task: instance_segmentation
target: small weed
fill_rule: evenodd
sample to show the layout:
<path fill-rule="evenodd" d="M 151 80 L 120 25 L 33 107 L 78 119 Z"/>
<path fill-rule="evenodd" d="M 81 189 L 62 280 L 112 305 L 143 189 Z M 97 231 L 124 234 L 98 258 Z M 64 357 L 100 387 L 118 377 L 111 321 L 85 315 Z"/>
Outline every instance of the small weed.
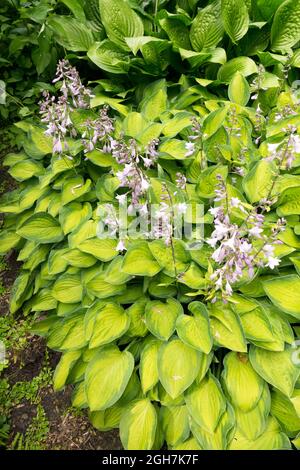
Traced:
<path fill-rule="evenodd" d="M 41 370 L 39 374 L 30 381 L 17 382 L 11 387 L 7 378 L 5 378 L 0 380 L 0 413 L 8 414 L 13 407 L 26 400 L 32 404 L 39 404 L 40 400 L 40 393 L 41 389 L 51 384 L 52 382 L 52 372 L 47 360 L 45 365 Z"/>
<path fill-rule="evenodd" d="M 38 404 L 37 409 L 37 414 L 32 420 L 31 424 L 28 426 L 27 430 L 24 434 L 18 433 L 16 434 L 14 439 L 10 445 L 8 449 L 15 450 L 45 450 L 45 443 L 49 430 L 49 422 L 44 409 L 41 404 Z"/>

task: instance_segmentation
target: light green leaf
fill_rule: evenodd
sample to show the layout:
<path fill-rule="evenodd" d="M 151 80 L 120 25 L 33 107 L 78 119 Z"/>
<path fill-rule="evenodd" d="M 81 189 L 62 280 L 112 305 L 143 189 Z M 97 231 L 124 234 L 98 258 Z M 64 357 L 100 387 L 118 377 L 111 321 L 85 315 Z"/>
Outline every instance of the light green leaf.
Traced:
<path fill-rule="evenodd" d="M 220 128 L 224 122 L 227 116 L 228 111 L 228 107 L 224 106 L 208 114 L 203 123 L 203 136 L 206 140 L 208 138 L 217 132 Z"/>
<path fill-rule="evenodd" d="M 21 238 L 18 234 L 13 231 L 6 230 L 2 230 L 0 233 L 0 255 L 6 254 L 8 251 L 17 246 L 17 245 L 21 239 Z"/>
<path fill-rule="evenodd" d="M 263 388 L 263 381 L 253 368 L 246 354 L 242 354 L 231 352 L 224 357 L 224 369 L 222 375 L 223 380 L 232 404 L 245 412 L 252 410 L 257 404 L 262 394 Z"/>
<path fill-rule="evenodd" d="M 53 243 L 61 241 L 63 238 L 63 233 L 60 225 L 58 221 L 50 215 L 44 212 L 40 212 L 29 217 L 16 231 L 18 235 L 27 239 L 40 243 Z"/>
<path fill-rule="evenodd" d="M 290 449 L 291 445 L 289 440 L 286 434 L 282 433 L 279 424 L 276 419 L 270 416 L 267 423 L 267 427 L 260 437 L 253 441 L 249 440 L 245 437 L 238 431 L 236 432 L 229 448 L 229 450 L 283 450 Z"/>
<path fill-rule="evenodd" d="M 218 176 L 221 175 L 225 181 L 228 174 L 228 166 L 214 165 L 209 167 L 202 171 L 198 179 L 198 183 L 196 187 L 196 191 L 198 195 L 202 198 L 209 199 L 215 196 L 215 191 L 218 180 Z"/>
<path fill-rule="evenodd" d="M 134 368 L 134 358 L 128 351 L 120 352 L 117 347 L 107 347 L 100 351 L 88 365 L 85 374 L 85 389 L 90 411 L 103 410 L 110 407 L 116 403 L 122 395 L 128 383 Z"/>
<path fill-rule="evenodd" d="M 172 450 L 194 450 L 192 451 L 198 450 L 202 450 L 201 446 L 200 445 L 196 439 L 194 437 L 190 437 L 190 438 L 184 441 L 185 442 L 180 442 L 175 446 L 172 447 Z"/>
<path fill-rule="evenodd" d="M 146 344 L 141 353 L 139 371 L 142 389 L 144 394 L 145 394 L 150 390 L 157 384 L 159 380 L 158 369 L 158 352 L 162 342 L 156 339 L 150 339 Z"/>
<path fill-rule="evenodd" d="M 226 409 L 226 401 L 219 382 L 212 374 L 210 374 L 197 385 L 195 384 L 190 388 L 185 396 L 185 400 L 190 414 L 194 421 L 206 431 L 210 433 L 214 433 L 222 416 Z"/>
<path fill-rule="evenodd" d="M 175 399 L 191 385 L 197 376 L 200 366 L 201 353 L 186 345 L 178 339 L 173 339 L 167 343 L 163 344 L 159 350 L 158 367 L 160 381 L 167 392 L 171 397 Z"/>
<path fill-rule="evenodd" d="M 52 296 L 60 302 L 69 304 L 74 303 L 80 302 L 82 298 L 83 290 L 80 275 L 64 274 L 58 278 L 54 284 L 52 290 Z"/>
<path fill-rule="evenodd" d="M 122 416 L 120 423 L 120 438 L 123 445 L 126 450 L 151 450 L 154 442 L 157 424 L 157 416 L 156 411 L 150 400 L 145 398 L 134 402 L 128 407 Z"/>
<path fill-rule="evenodd" d="M 150 250 L 146 241 L 137 241 L 131 246 L 129 248 L 124 258 L 122 267 L 122 271 L 127 274 L 134 275 L 143 276 L 147 276 L 151 277 L 158 273 L 161 269 L 160 266 L 152 255 Z"/>
<path fill-rule="evenodd" d="M 54 374 L 53 381 L 53 386 L 55 391 L 59 391 L 62 390 L 66 383 L 69 373 L 73 366 L 81 356 L 81 350 L 76 350 L 74 351 L 67 351 L 62 355 L 60 360 L 56 367 Z"/>
<path fill-rule="evenodd" d="M 264 381 L 263 391 L 261 396 L 256 406 L 252 410 L 245 412 L 237 407 L 234 408 L 235 414 L 236 419 L 237 429 L 244 437 L 250 440 L 254 440 L 261 436 L 265 430 L 267 424 L 267 420 L 270 412 L 271 404 L 271 398 L 269 389 L 268 384 Z"/>
<path fill-rule="evenodd" d="M 266 197 L 267 197 L 270 191 L 274 177 L 275 166 L 274 163 L 265 159 L 262 159 L 253 167 L 243 180 L 243 186 L 248 199 L 252 203 L 257 202 Z"/>
<path fill-rule="evenodd" d="M 130 320 L 128 316 L 122 307 L 115 303 L 107 303 L 103 308 L 99 310 L 96 316 L 93 329 L 89 344 L 89 348 L 95 348 L 109 343 L 120 337 L 125 334 L 129 327 Z"/>
<path fill-rule="evenodd" d="M 153 121 L 159 117 L 167 108 L 168 99 L 166 81 L 164 80 L 158 80 L 150 85 L 145 91 L 143 99 L 140 104 L 140 110 L 148 121 Z"/>
<path fill-rule="evenodd" d="M 248 83 L 244 76 L 239 72 L 236 72 L 232 79 L 231 79 L 228 90 L 228 94 L 230 101 L 231 101 L 238 104 L 242 106 L 246 106 L 250 98 L 250 88 Z"/>
<path fill-rule="evenodd" d="M 77 176 L 72 178 L 68 178 L 63 185 L 62 190 L 62 204 L 64 205 L 69 203 L 80 197 L 86 193 L 91 189 L 91 180 L 87 179 L 85 182 L 82 176 Z"/>
<path fill-rule="evenodd" d="M 117 240 L 112 239 L 90 238 L 90 239 L 83 241 L 78 245 L 78 249 L 85 253 L 89 253 L 98 259 L 106 262 L 111 260 L 116 257 L 118 253 L 116 249 L 117 245 Z"/>
<path fill-rule="evenodd" d="M 207 431 L 203 428 L 197 424 L 195 420 L 191 419 L 191 430 L 203 450 L 226 450 L 228 445 L 232 438 L 232 431 L 234 427 L 235 423 L 234 410 L 228 402 L 226 411 L 222 415 L 217 427 L 213 433 Z"/>
<path fill-rule="evenodd" d="M 161 413 L 160 413 L 162 424 L 162 428 L 166 441 L 169 446 L 176 446 L 179 442 L 184 441 L 188 438 L 190 433 L 189 418 L 187 407 L 184 404 L 183 406 L 163 407 L 161 409 Z"/>
<path fill-rule="evenodd" d="M 175 326 L 178 315 L 182 314 L 183 310 L 181 304 L 176 300 L 171 298 L 165 303 L 157 300 L 149 301 L 146 305 L 145 311 L 145 315 L 146 325 L 153 335 L 166 342 L 175 331 Z"/>
<path fill-rule="evenodd" d="M 253 74 L 257 73 L 257 67 L 254 61 L 248 57 L 241 56 L 230 60 L 228 62 L 221 66 L 218 72 L 218 80 L 226 83 L 230 83 L 231 79 L 232 79 L 236 72 L 239 72 L 245 77 L 249 76 Z"/>
<path fill-rule="evenodd" d="M 90 219 L 92 213 L 92 209 L 90 203 L 86 202 L 82 204 L 78 202 L 70 202 L 70 204 L 63 206 L 60 211 L 59 216 L 59 221 L 62 227 L 63 231 L 65 235 L 76 230 L 82 223 Z"/>
<path fill-rule="evenodd" d="M 189 253 L 185 249 L 184 245 L 181 240 L 176 240 L 176 238 L 173 242 L 173 251 L 171 247 L 167 247 L 163 240 L 155 240 L 149 243 L 148 247 L 149 247 L 152 254 L 157 262 L 161 267 L 163 269 L 163 273 L 171 277 L 175 277 L 175 270 L 177 274 L 179 274 L 185 271 L 189 265 L 190 257 Z M 174 262 L 173 253 L 175 258 L 175 267 Z"/>
<path fill-rule="evenodd" d="M 293 316 L 298 319 L 300 319 L 300 277 L 295 274 L 277 277 L 267 280 L 263 281 L 263 287 L 267 295 L 274 304 L 281 310 Z"/>
<path fill-rule="evenodd" d="M 116 295 L 124 293 L 126 289 L 126 285 L 113 285 L 105 281 L 105 273 L 100 273 L 87 282 L 86 286 L 88 293 L 95 296 L 100 299 L 107 298 Z"/>
<path fill-rule="evenodd" d="M 296 367 L 292 360 L 292 351 L 290 347 L 286 347 L 285 351 L 278 352 L 268 351 L 251 345 L 249 356 L 252 366 L 261 377 L 269 383 L 280 390 L 284 395 L 291 396 L 293 392 L 295 384 L 300 374 L 300 368 Z"/>
<path fill-rule="evenodd" d="M 280 392 L 274 390 L 271 395 L 272 402 L 271 403 L 271 412 L 274 417 L 278 420 L 282 427 L 282 430 L 288 435 L 292 437 L 296 436 L 300 429 L 300 419 L 297 415 L 295 408 L 292 401 L 287 397 Z"/>
<path fill-rule="evenodd" d="M 128 72 L 129 68 L 129 60 L 128 53 L 124 52 L 120 47 L 109 40 L 105 40 L 101 42 L 96 42 L 88 49 L 87 55 L 91 61 L 97 65 L 101 69 L 111 73 L 118 74 L 123 74 Z"/>
<path fill-rule="evenodd" d="M 31 177 L 36 176 L 36 177 L 41 176 L 44 172 L 44 168 L 39 162 L 32 160 L 27 159 L 29 160 L 24 160 L 13 165 L 9 171 L 9 173 L 12 177 L 18 181 L 24 181 L 31 178 Z"/>
<path fill-rule="evenodd" d="M 176 325 L 176 331 L 181 340 L 188 345 L 205 353 L 208 354 L 211 350 L 213 343 L 212 337 L 210 331 L 208 312 L 204 304 L 196 301 L 189 304 L 188 308 L 192 315 L 181 315 L 177 318 Z"/>
<path fill-rule="evenodd" d="M 239 319 L 233 311 L 229 308 L 219 304 L 215 304 L 210 307 L 210 324 L 211 330 L 214 340 L 216 344 L 238 352 L 247 352 L 247 347 L 242 327 Z"/>

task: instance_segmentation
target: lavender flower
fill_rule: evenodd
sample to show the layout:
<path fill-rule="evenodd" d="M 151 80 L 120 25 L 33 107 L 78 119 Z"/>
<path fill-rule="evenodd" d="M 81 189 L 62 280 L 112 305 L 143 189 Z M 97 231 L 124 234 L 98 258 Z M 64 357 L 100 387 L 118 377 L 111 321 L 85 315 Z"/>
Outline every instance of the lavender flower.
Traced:
<path fill-rule="evenodd" d="M 90 90 L 83 85 L 80 79 L 79 74 L 75 67 L 72 67 L 68 60 L 63 59 L 59 61 L 56 72 L 56 76 L 52 83 L 55 83 L 61 80 L 62 84 L 60 90 L 66 99 L 71 98 L 74 108 L 88 108 L 89 104 L 89 99 L 93 96 Z"/>
<path fill-rule="evenodd" d="M 190 136 L 189 135 L 188 140 L 185 144 L 185 147 L 187 151 L 185 155 L 187 157 L 193 156 L 201 147 L 202 139 L 202 129 L 200 124 L 194 116 L 192 119 L 192 132 Z"/>
<path fill-rule="evenodd" d="M 85 130 L 82 135 L 82 142 L 84 146 L 84 152 L 86 153 L 92 151 L 96 147 L 100 146 L 100 149 L 105 153 L 110 153 L 115 144 L 115 140 L 113 139 L 112 135 L 114 131 L 114 126 L 113 119 L 108 116 L 109 107 L 104 105 L 100 112 L 99 118 L 93 121 L 88 120 L 85 124 Z"/>
<path fill-rule="evenodd" d="M 216 191 L 215 203 L 221 204 L 208 210 L 214 217 L 214 229 L 210 237 L 206 241 L 214 250 L 212 257 L 217 266 L 210 276 L 213 286 L 208 298 L 216 300 L 216 294 L 219 290 L 223 299 L 225 302 L 232 294 L 234 284 L 243 278 L 244 274 L 248 273 L 249 279 L 253 278 L 256 269 L 260 267 L 268 267 L 272 270 L 279 265 L 280 261 L 274 254 L 275 244 L 279 242 L 277 238 L 279 233 L 284 230 L 285 222 L 283 219 L 279 219 L 273 227 L 269 236 L 264 234 L 267 225 L 260 205 L 249 212 L 245 208 L 243 203 L 237 197 L 231 198 L 229 202 L 225 183 L 219 176 L 219 182 Z M 243 223 L 239 226 L 231 221 L 231 209 L 239 208 L 246 216 Z"/>
<path fill-rule="evenodd" d="M 187 178 L 182 173 L 178 172 L 176 174 L 176 183 L 179 188 L 183 190 L 185 190 L 187 181 Z"/>
<path fill-rule="evenodd" d="M 297 127 L 290 125 L 285 129 L 283 129 L 286 134 L 288 134 L 284 141 L 280 143 L 268 143 L 268 150 L 271 154 L 266 158 L 270 161 L 276 161 L 278 164 L 278 173 L 284 164 L 286 170 L 291 169 L 296 156 L 296 154 L 300 154 L 300 137 L 297 133 Z"/>
<path fill-rule="evenodd" d="M 46 135 L 53 137 L 53 153 L 60 154 L 68 150 L 67 137 L 76 137 L 77 133 L 71 119 L 70 114 L 74 108 L 87 108 L 89 103 L 89 99 L 92 95 L 90 90 L 84 87 L 80 80 L 77 70 L 73 67 L 66 60 L 62 60 L 58 63 L 56 77 L 53 81 L 54 83 L 62 79 L 62 85 L 60 89 L 61 94 L 56 101 L 55 96 L 50 96 L 48 91 L 43 91 L 43 100 L 39 103 L 40 107 L 41 121 L 47 125 Z"/>

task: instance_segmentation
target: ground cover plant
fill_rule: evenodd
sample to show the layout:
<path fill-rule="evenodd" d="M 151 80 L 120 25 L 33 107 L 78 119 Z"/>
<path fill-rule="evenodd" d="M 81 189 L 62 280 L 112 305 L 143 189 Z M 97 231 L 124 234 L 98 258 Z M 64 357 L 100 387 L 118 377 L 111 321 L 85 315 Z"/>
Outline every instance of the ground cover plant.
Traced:
<path fill-rule="evenodd" d="M 119 428 L 121 441 L 125 449 L 262 449 L 287 449 L 299 447 L 300 415 L 300 362 L 298 344 L 300 309 L 300 222 L 299 218 L 300 164 L 300 107 L 299 80 L 300 1 L 288 1 L 138 2 L 121 0 L 63 1 L 70 11 L 50 9 L 43 20 L 43 28 L 50 31 L 53 42 L 66 50 L 66 57 L 59 60 L 55 76 L 40 96 L 39 112 L 15 123 L 15 142 L 19 151 L 7 154 L 4 162 L 19 188 L 1 197 L 0 210 L 6 214 L 0 237 L 2 254 L 14 248 L 23 264 L 12 293 L 10 307 L 12 315 L 41 316 L 30 330 L 46 338 L 48 347 L 62 353 L 54 375 L 54 388 L 58 391 L 73 384 L 72 406 L 86 410 L 94 427 L 101 431 Z"/>

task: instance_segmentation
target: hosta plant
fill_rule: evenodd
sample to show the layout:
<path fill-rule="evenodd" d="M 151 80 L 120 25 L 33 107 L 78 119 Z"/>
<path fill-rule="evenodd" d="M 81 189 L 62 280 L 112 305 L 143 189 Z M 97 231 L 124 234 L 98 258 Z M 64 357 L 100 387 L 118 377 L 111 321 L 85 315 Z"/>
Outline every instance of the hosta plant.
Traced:
<path fill-rule="evenodd" d="M 43 92 L 39 117 L 16 123 L 23 136 L 19 140 L 20 152 L 7 155 L 4 162 L 19 188 L 1 198 L 0 210 L 7 214 L 0 237 L 2 254 L 14 248 L 23 264 L 11 297 L 11 313 L 34 314 L 39 317 L 32 330 L 46 338 L 49 347 L 62 353 L 54 375 L 54 388 L 59 391 L 67 384 L 73 384 L 72 406 L 87 410 L 93 425 L 101 431 L 118 428 L 125 449 L 196 449 L 286 449 L 299 446 L 300 416 L 300 363 L 297 339 L 300 314 L 300 214 L 299 203 L 300 181 L 300 109 L 297 82 L 293 82 L 292 48 L 299 38 L 287 32 L 278 17 L 286 8 L 297 9 L 298 2 L 254 2 L 253 12 L 261 11 L 257 24 L 274 17 L 271 34 L 274 52 L 255 54 L 255 60 L 244 57 L 235 58 L 233 63 L 207 65 L 204 75 L 189 70 L 174 83 L 163 78 L 124 90 L 118 82 L 102 81 L 92 89 L 84 86 L 77 72 L 66 60 L 59 62 L 54 83 L 55 93 Z M 228 51 L 238 50 L 249 29 L 249 2 L 240 2 L 239 10 L 232 10 L 232 2 L 211 2 L 196 14 L 214 20 L 213 27 L 199 34 L 195 19 L 190 34 L 198 53 L 227 40 Z M 129 11 L 125 34 L 110 26 L 100 2 L 100 13 L 110 43 L 128 52 L 123 38 L 143 36 L 140 8 Z M 192 16 L 196 11 L 194 2 L 180 2 L 180 8 Z M 181 21 L 182 11 L 168 19 Z M 271 27 L 269 23 L 252 27 Z M 210 44 L 197 45 L 201 39 Z"/>

